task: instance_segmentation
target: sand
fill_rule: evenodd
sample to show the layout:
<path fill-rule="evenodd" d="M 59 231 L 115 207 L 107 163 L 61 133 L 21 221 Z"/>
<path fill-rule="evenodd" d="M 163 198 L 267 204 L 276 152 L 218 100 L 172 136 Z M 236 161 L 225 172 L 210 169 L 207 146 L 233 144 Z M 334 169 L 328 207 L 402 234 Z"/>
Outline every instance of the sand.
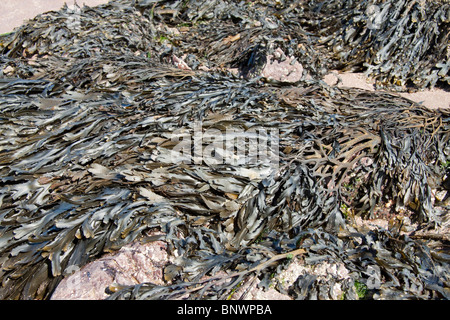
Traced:
<path fill-rule="evenodd" d="M 438 88 L 434 88 L 411 93 L 404 92 L 398 93 L 390 93 L 398 94 L 415 102 L 420 103 L 425 106 L 432 109 L 443 108 L 450 108 L 450 92 Z M 374 82 L 369 79 L 362 73 L 339 73 L 335 71 L 325 76 L 324 81 L 331 86 L 337 83 L 339 87 L 353 87 L 360 88 L 372 91 L 375 91 Z M 338 84 L 338 77 L 342 80 Z"/>
<path fill-rule="evenodd" d="M 0 34 L 10 32 L 27 20 L 33 18 L 37 15 L 47 11 L 58 10 L 66 1 L 68 5 L 72 5 L 75 1 L 53 0 L 4 0 L 0 2 L 0 9 L 3 15 L 0 25 Z M 412 93 L 399 93 L 400 95 L 431 108 L 450 108 L 450 93 L 441 89 L 433 89 Z M 340 87 L 355 87 L 373 91 L 375 90 L 373 83 L 362 74 L 356 73 L 344 73 L 340 74 L 335 71 L 326 76 L 324 79 L 330 86 L 336 84 Z M 88 295 L 82 297 L 93 299 L 104 298 L 104 294 L 102 290 L 97 292 L 91 291 L 87 292 L 86 289 L 91 287 L 86 286 L 77 294 L 86 292 Z M 109 1 L 107 0 L 78 0 L 80 6 L 84 4 L 90 6 L 95 6 Z M 67 294 L 73 295 L 72 291 L 66 288 L 64 282 L 59 289 L 62 295 L 59 297 L 64 299 L 73 298 Z M 263 297 L 259 295 L 258 291 L 252 292 L 253 297 L 260 298 L 281 299 L 277 291 L 275 296 L 268 293 Z M 108 274 L 99 272 L 98 276 L 101 281 L 105 278 L 108 284 L 112 281 Z M 122 248 L 119 252 L 130 253 L 129 247 L 135 248 L 136 244 L 132 244 Z M 77 285 L 86 285 L 83 281 L 82 275 L 75 279 Z M 147 264 L 156 259 L 153 250 L 149 256 L 153 260 L 143 259 Z M 146 250 L 139 250 L 131 252 L 134 254 L 145 254 Z M 87 278 L 87 282 L 92 285 L 97 281 Z M 154 270 L 145 264 L 145 271 Z M 129 258 L 125 260 L 133 263 L 134 256 L 133 259 Z M 118 270 L 115 276 L 119 275 L 123 276 Z M 92 263 L 97 264 L 101 263 L 100 260 Z M 92 294 L 99 294 L 102 295 L 93 297 Z M 102 284 L 100 287 L 102 289 L 106 286 Z M 338 76 L 341 80 L 338 84 Z M 162 277 L 158 272 L 158 278 Z M 160 248 L 157 249 L 164 253 Z M 58 297 L 57 293 L 54 298 Z M 296 279 L 295 275 L 292 279 Z M 162 272 L 162 270 L 156 271 Z"/>
<path fill-rule="evenodd" d="M 76 2 L 73 0 L 2 0 L 0 3 L 0 11 L 2 14 L 0 25 L 0 34 L 10 32 L 15 28 L 20 26 L 27 20 L 34 18 L 37 14 L 60 9 L 66 2 L 68 5 L 72 5 Z M 77 3 L 81 6 L 84 4 L 92 7 L 100 4 L 107 3 L 109 0 L 78 0 Z"/>

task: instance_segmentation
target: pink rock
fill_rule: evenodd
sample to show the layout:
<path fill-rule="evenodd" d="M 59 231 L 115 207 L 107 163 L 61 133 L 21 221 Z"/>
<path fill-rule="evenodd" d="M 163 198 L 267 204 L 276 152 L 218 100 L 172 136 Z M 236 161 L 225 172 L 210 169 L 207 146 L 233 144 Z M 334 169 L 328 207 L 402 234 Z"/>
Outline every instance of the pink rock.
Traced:
<path fill-rule="evenodd" d="M 271 79 L 279 81 L 288 82 L 295 82 L 299 81 L 302 77 L 303 72 L 303 68 L 301 64 L 297 61 L 295 61 L 295 57 L 291 57 L 285 56 L 284 52 L 279 48 L 275 50 L 274 54 L 267 56 L 267 63 L 260 75 L 270 80 Z"/>
<path fill-rule="evenodd" d="M 105 289 L 111 284 L 116 283 L 123 285 L 133 285 L 145 282 L 151 282 L 157 284 L 163 285 L 163 269 L 169 262 L 169 257 L 166 250 L 168 246 L 162 240 L 144 244 L 139 242 L 135 242 L 123 247 L 118 251 L 101 258 L 88 264 L 80 269 L 74 267 L 74 273 L 63 279 L 52 295 L 52 300 L 98 300 L 107 298 L 108 294 L 105 293 Z"/>

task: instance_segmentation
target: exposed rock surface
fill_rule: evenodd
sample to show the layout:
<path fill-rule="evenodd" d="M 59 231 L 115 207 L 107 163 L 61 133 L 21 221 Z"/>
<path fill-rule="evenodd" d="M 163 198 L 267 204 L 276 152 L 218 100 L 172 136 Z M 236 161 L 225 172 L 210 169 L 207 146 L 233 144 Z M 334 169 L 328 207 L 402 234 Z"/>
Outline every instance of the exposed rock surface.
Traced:
<path fill-rule="evenodd" d="M 52 296 L 52 300 L 100 300 L 108 298 L 107 289 L 111 284 L 132 285 L 149 282 L 159 285 L 164 285 L 163 274 L 164 267 L 173 260 L 166 251 L 167 247 L 165 241 L 157 241 L 143 244 L 137 241 L 121 248 L 118 252 L 107 255 L 76 270 L 61 282 Z M 325 261 L 314 266 L 305 266 L 300 258 L 295 258 L 284 271 L 272 279 L 267 289 L 262 289 L 261 281 L 257 278 L 242 284 L 229 298 L 233 299 L 256 300 L 289 300 L 293 299 L 288 295 L 289 287 L 293 285 L 299 276 L 312 275 L 317 276 L 319 280 L 326 281 L 332 277 L 340 279 L 349 279 L 348 271 L 343 264 L 330 263 Z M 331 295 L 335 299 L 340 299 L 342 291 L 337 283 Z"/>
<path fill-rule="evenodd" d="M 163 268 L 169 261 L 169 257 L 166 250 L 166 243 L 162 241 L 157 241 L 149 243 L 141 243 L 137 241 L 123 247 L 118 251 L 108 255 L 90 263 L 78 270 L 73 270 L 74 272 L 63 280 L 52 295 L 52 300 L 99 300 L 109 297 L 105 290 L 108 286 L 114 283 L 118 283 L 124 285 L 133 285 L 145 282 L 151 282 L 157 284 L 163 284 Z"/>
<path fill-rule="evenodd" d="M 303 68 L 301 64 L 292 57 L 286 56 L 282 50 L 278 48 L 273 54 L 267 55 L 266 60 L 267 58 L 266 64 L 261 74 L 264 77 L 270 80 L 271 79 L 284 82 L 295 82 L 299 81 L 302 77 L 303 72 Z"/>

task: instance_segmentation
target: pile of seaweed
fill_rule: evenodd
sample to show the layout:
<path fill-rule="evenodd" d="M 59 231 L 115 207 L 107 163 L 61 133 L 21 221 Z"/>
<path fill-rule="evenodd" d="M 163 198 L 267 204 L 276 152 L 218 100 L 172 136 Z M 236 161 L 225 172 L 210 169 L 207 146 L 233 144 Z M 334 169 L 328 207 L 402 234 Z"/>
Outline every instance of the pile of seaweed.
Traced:
<path fill-rule="evenodd" d="M 330 87 L 320 80 L 329 68 L 366 68 L 382 82 L 410 81 L 420 87 L 448 81 L 448 3 L 411 1 L 356 2 L 224 1 L 139 1 L 119 0 L 93 8 L 68 7 L 36 17 L 13 32 L 0 37 L 0 93 L 0 299 L 48 299 L 59 282 L 71 270 L 136 240 L 165 240 L 176 261 L 165 268 L 166 287 L 147 283 L 134 286 L 110 286 L 111 298 L 138 299 L 225 299 L 244 283 L 258 278 L 264 287 L 297 256 L 308 266 L 326 261 L 344 263 L 351 276 L 341 284 L 348 299 L 356 298 L 355 286 L 365 285 L 371 298 L 450 298 L 449 237 L 436 231 L 449 225 L 447 195 L 450 188 L 450 111 L 430 110 L 394 94 Z M 289 83 L 259 76 L 268 58 L 278 49 L 301 62 L 305 69 L 300 81 Z M 330 291 L 339 278 L 323 284 L 312 275 L 299 277 L 288 293 L 295 298 L 330 298 Z M 374 218 L 378 209 L 390 202 L 393 219 L 388 228 L 366 229 L 354 223 L 355 217 Z M 402 224 L 402 212 L 409 211 L 416 228 L 406 230 Z M 382 18 L 363 19 L 369 5 Z M 163 230 L 163 235 L 145 238 L 147 230 Z M 255 147 L 264 146 L 264 157 L 254 157 Z"/>

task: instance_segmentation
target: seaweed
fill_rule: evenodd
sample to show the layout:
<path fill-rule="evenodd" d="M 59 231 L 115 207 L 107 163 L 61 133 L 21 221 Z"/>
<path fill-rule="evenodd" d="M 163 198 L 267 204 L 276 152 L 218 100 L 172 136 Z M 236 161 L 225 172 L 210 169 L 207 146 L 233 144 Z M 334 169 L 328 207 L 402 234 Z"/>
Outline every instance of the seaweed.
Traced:
<path fill-rule="evenodd" d="M 449 4 L 409 1 L 379 4 L 384 19 L 377 34 L 357 18 L 369 7 L 366 1 L 339 4 L 334 1 L 317 2 L 261 1 L 230 3 L 223 1 L 135 1 L 119 0 L 93 8 L 67 7 L 40 15 L 10 34 L 0 36 L 0 70 L 10 69 L 0 77 L 0 294 L 1 299 L 49 299 L 58 283 L 69 271 L 143 237 L 148 230 L 159 228 L 175 261 L 165 268 L 165 286 L 145 283 L 134 286 L 110 284 L 111 299 L 226 299 L 237 292 L 240 285 L 262 279 L 261 286 L 291 262 L 300 258 L 306 266 L 328 261 L 343 263 L 352 277 L 325 282 L 313 274 L 301 275 L 288 291 L 295 299 L 332 298 L 331 289 L 336 282 L 344 288 L 346 298 L 387 298 L 448 299 L 448 237 L 436 235 L 433 230 L 448 226 L 448 206 L 433 195 L 448 190 L 449 130 L 449 110 L 431 110 L 392 93 L 326 86 L 320 79 L 330 67 L 362 67 L 376 57 L 394 61 L 394 45 L 402 33 L 419 52 L 417 63 L 399 64 L 412 69 L 402 74 L 379 72 L 379 81 L 389 83 L 395 77 L 413 80 L 418 87 L 435 85 L 439 81 L 448 81 L 442 47 L 449 35 L 444 13 Z M 374 218 L 376 209 L 392 200 L 392 214 L 400 220 L 402 210 L 410 210 L 412 219 L 430 233 L 402 232 L 402 226 L 395 223 L 388 229 L 367 230 L 354 224 L 355 217 Z M 261 76 L 269 58 L 301 63 L 305 69 L 298 81 L 290 82 Z M 417 37 L 430 28 L 439 28 L 440 35 L 426 42 L 417 42 L 407 33 L 412 30 L 406 19 L 417 19 Z M 336 58 L 337 44 L 354 53 Z M 438 63 L 441 71 L 413 68 L 420 64 L 429 66 Z M 375 43 L 381 44 L 374 52 L 366 49 Z M 420 16 L 434 16 L 428 25 Z M 397 36 L 382 32 L 393 29 Z M 351 26 L 363 29 L 355 34 Z"/>

